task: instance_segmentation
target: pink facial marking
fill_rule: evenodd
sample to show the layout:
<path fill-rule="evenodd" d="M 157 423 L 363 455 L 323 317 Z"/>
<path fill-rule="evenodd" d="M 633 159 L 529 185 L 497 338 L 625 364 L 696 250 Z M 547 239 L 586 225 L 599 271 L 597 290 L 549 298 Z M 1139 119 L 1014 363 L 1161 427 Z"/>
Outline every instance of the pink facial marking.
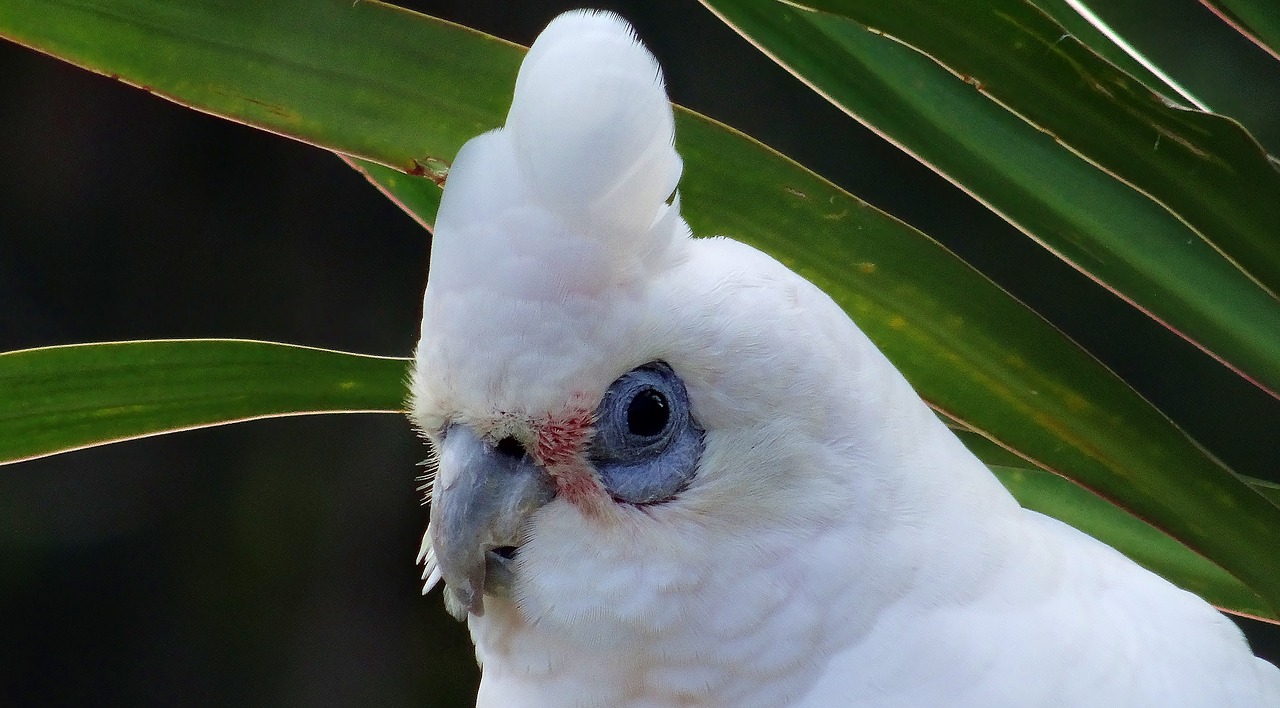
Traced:
<path fill-rule="evenodd" d="M 575 409 L 556 416 L 549 416 L 535 425 L 537 440 L 534 454 L 536 461 L 548 468 L 559 466 L 572 462 L 584 451 L 592 433 L 592 416 L 590 411 Z"/>
<path fill-rule="evenodd" d="M 550 416 L 534 425 L 536 445 L 532 453 L 534 458 L 549 474 L 556 485 L 558 494 L 588 513 L 592 513 L 608 499 L 599 481 L 585 458 L 585 451 L 593 432 L 591 411 L 584 409 L 572 409 L 562 414 Z"/>

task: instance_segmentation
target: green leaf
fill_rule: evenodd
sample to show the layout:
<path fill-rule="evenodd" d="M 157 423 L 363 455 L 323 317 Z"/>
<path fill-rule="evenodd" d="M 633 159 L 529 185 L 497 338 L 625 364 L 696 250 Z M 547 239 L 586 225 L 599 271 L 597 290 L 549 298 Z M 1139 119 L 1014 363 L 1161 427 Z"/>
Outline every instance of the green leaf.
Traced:
<path fill-rule="evenodd" d="M 1145 567 L 1217 606 L 1252 616 L 1270 616 L 1267 606 L 1255 593 L 1225 570 L 1162 532 L 1086 489 L 1060 476 L 1033 466 L 1018 456 L 976 433 L 952 424 L 952 429 L 968 448 L 984 462 L 1023 506 L 1065 522 L 1112 546 Z M 1260 480 L 1246 480 L 1250 485 L 1270 495 L 1276 486 Z"/>
<path fill-rule="evenodd" d="M 1272 617 L 1280 604 L 1279 511 L 1210 458 L 1125 384 L 1044 321 L 931 240 L 738 132 L 684 110 L 677 114 L 678 145 L 687 166 L 681 189 L 686 216 L 697 234 L 728 234 L 773 254 L 832 294 L 933 405 L 1012 449 L 1103 494 L 1227 568 L 1266 601 Z M 521 52 L 511 45 L 452 25 L 370 2 L 278 0 L 267 9 L 255 0 L 191 0 L 178 6 L 163 0 L 9 1 L 0 8 L 0 33 L 106 73 L 126 73 L 129 80 L 200 108 L 309 140 L 346 155 L 443 177 L 444 166 L 465 137 L 502 123 Z M 433 182 L 374 169 L 369 173 L 404 206 L 432 211 L 438 200 Z"/>
<path fill-rule="evenodd" d="M 1200 0 L 1208 7 L 1265 51 L 1280 61 L 1280 6 L 1272 0 Z"/>
<path fill-rule="evenodd" d="M 407 360 L 364 355 L 267 342 L 240 340 L 158 340 L 59 346 L 0 353 L 0 465 L 95 445 L 175 431 L 276 416 L 344 412 L 401 412 L 404 401 Z"/>
<path fill-rule="evenodd" d="M 949 2 L 918 0 L 891 5 L 855 0 L 804 3 L 847 15 L 809 12 L 766 0 L 705 0 L 715 10 L 830 99 L 954 181 L 1052 251 L 1272 393 L 1280 396 L 1280 308 L 1274 294 L 1280 284 L 1280 245 L 1273 233 L 1280 220 L 1280 177 L 1259 146 L 1235 123 L 1222 117 L 1174 108 L 1090 51 L 1039 10 L 1020 0 Z M 1139 189 L 1123 188 L 1112 175 Z"/>
<path fill-rule="evenodd" d="M 1274 618 L 1273 614 L 1258 596 L 1224 569 L 1192 551 L 1152 526 L 1109 503 L 1095 494 L 1053 473 L 1028 467 L 991 466 L 992 471 L 1024 507 L 1067 522 L 1120 551 L 1143 566 L 1219 607 L 1250 616 Z"/>
<path fill-rule="evenodd" d="M 1086 21 L 1069 8 L 1057 8 L 1070 2 L 1090 14 L 1090 21 L 1106 28 L 1133 53 L 1182 88 L 1193 106 L 1226 115 L 1242 124 L 1272 156 L 1280 149 L 1280 127 L 1275 120 L 1276 110 L 1280 105 L 1280 64 L 1250 43 L 1249 38 L 1226 23 L 1215 22 L 1211 11 L 1199 6 L 1171 7 L 1160 0 L 1115 0 L 1086 3 L 1082 0 L 1035 0 L 1061 23 L 1064 17 Z M 1120 49 L 1115 44 L 1109 48 L 1084 37 L 1080 39 L 1115 63 L 1110 51 Z M 1120 65 L 1132 74 L 1128 65 Z"/>
<path fill-rule="evenodd" d="M 370 184 L 399 206 L 403 211 L 427 230 L 432 230 L 442 195 L 442 190 L 438 181 L 429 178 L 412 176 L 367 160 L 343 156 L 342 159 L 351 167 L 364 175 Z"/>
<path fill-rule="evenodd" d="M 1140 80 L 1148 87 L 1177 102 L 1199 105 L 1195 100 L 1189 101 L 1184 88 L 1173 86 L 1166 75 L 1158 74 L 1138 60 L 1070 5 L 1069 0 L 1035 0 L 1035 4 L 1047 13 L 1069 33 L 1092 50 L 1131 76 Z"/>
<path fill-rule="evenodd" d="M 1266 498 L 1274 504 L 1280 505 L 1280 484 L 1272 481 L 1246 477 L 1241 478 L 1259 494 Z"/>
<path fill-rule="evenodd" d="M 510 93 L 506 68 L 513 72 L 522 54 L 518 46 L 379 2 L 359 0 L 248 0 L 172 2 L 153 0 L 6 0 L 0 4 L 0 36 L 117 79 L 176 102 L 287 136 L 412 172 L 429 173 L 442 168 L 467 138 L 496 126 L 505 113 Z"/>

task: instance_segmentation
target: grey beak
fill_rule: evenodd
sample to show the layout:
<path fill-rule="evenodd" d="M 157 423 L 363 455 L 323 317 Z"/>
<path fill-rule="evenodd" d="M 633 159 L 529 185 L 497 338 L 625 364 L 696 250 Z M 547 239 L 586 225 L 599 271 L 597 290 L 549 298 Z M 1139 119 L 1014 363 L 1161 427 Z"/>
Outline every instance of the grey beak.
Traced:
<path fill-rule="evenodd" d="M 447 429 L 439 448 L 439 467 L 433 489 L 429 531 L 439 567 L 446 585 L 445 594 L 447 608 L 460 620 L 468 614 L 483 615 L 483 594 L 502 593 L 514 580 L 514 562 L 509 554 L 493 551 L 518 546 L 523 526 L 534 512 L 553 499 L 555 494 L 550 478 L 528 455 L 498 450 L 481 439 L 466 425 L 455 424 Z"/>

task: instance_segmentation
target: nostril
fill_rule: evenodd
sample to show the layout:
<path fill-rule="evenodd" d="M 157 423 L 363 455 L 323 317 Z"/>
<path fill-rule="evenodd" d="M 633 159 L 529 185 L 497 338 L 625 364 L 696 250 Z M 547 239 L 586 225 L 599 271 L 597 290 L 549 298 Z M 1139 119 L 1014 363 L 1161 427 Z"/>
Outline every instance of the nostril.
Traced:
<path fill-rule="evenodd" d="M 513 559 L 517 551 L 517 548 L 513 546 L 504 546 L 492 549 L 493 553 L 507 560 Z"/>
<path fill-rule="evenodd" d="M 500 454 L 508 457 L 521 458 L 526 454 L 525 448 L 518 440 L 511 436 L 508 436 L 501 439 L 495 447 L 496 451 Z"/>

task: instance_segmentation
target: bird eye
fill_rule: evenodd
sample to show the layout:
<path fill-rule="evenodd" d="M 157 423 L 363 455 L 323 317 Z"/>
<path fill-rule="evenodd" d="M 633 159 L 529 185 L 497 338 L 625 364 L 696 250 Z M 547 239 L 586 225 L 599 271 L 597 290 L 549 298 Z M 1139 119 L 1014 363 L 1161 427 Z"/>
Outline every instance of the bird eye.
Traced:
<path fill-rule="evenodd" d="M 703 431 L 692 417 L 685 385 L 668 364 L 653 362 L 628 372 L 613 383 L 605 394 L 595 416 L 595 433 L 589 453 L 607 490 L 619 501 L 636 504 L 648 504 L 668 500 L 683 489 L 693 475 L 703 447 Z"/>
<path fill-rule="evenodd" d="M 652 437 L 661 433 L 670 419 L 670 413 L 666 399 L 656 389 L 648 388 L 639 392 L 632 398 L 627 410 L 627 423 L 629 432 L 635 435 L 645 437 Z"/>

